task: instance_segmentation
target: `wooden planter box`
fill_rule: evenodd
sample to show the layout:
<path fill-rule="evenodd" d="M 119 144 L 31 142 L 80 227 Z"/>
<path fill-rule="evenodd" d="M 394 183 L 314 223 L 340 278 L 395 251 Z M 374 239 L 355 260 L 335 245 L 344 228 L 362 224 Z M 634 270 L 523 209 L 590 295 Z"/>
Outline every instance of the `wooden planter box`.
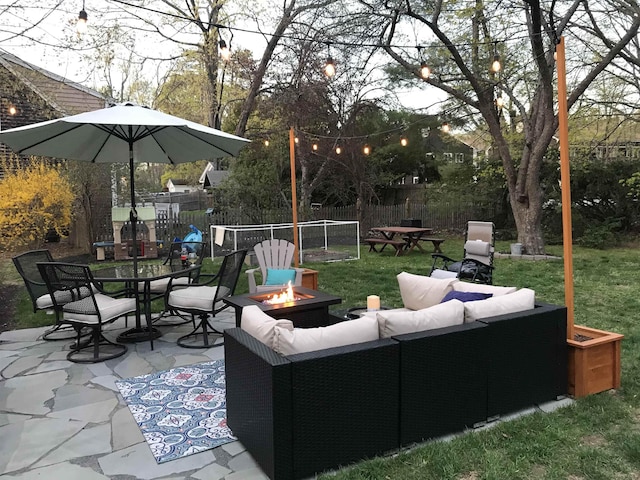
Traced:
<path fill-rule="evenodd" d="M 574 326 L 574 333 L 591 338 L 585 341 L 567 340 L 569 353 L 568 366 L 568 393 L 576 398 L 620 387 L 621 378 L 620 376 L 621 342 L 623 335 L 581 326 Z"/>

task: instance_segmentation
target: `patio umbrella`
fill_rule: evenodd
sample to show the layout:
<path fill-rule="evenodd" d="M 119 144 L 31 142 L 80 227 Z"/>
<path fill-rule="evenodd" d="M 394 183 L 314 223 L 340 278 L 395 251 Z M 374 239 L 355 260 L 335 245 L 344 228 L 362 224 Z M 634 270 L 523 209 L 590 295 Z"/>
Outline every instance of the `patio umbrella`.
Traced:
<path fill-rule="evenodd" d="M 137 218 L 135 198 L 134 163 L 139 162 L 178 164 L 198 160 L 236 156 L 249 140 L 145 107 L 129 103 L 112 105 L 103 109 L 11 129 L 0 132 L 0 141 L 19 154 L 48 156 L 97 163 L 128 163 L 130 171 L 131 210 L 130 217 L 132 226 L 134 267 L 137 267 L 136 223 Z"/>

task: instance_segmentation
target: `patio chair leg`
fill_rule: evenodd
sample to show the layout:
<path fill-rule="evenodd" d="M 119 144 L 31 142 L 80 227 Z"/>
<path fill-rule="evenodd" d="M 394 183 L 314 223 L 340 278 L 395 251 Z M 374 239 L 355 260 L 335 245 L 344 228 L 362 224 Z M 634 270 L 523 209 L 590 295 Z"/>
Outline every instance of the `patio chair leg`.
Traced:
<path fill-rule="evenodd" d="M 223 342 L 210 344 L 209 337 L 210 335 L 214 335 L 220 338 L 223 334 L 211 325 L 208 320 L 208 314 L 200 316 L 200 321 L 194 329 L 189 333 L 177 339 L 177 344 L 185 348 L 208 348 L 222 346 Z M 186 341 L 190 339 L 196 339 L 199 335 L 203 335 L 202 343 L 188 342 Z"/>

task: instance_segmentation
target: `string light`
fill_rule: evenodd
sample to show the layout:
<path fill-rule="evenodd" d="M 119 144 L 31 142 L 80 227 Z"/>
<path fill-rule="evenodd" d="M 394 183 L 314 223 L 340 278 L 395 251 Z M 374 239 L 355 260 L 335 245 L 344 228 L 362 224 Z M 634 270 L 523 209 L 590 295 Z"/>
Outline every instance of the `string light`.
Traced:
<path fill-rule="evenodd" d="M 270 141 L 267 139 L 264 140 L 264 144 L 267 148 L 270 144 Z"/>
<path fill-rule="evenodd" d="M 324 70 L 325 75 L 330 78 L 334 76 L 336 72 L 335 62 L 331 56 L 330 51 L 330 43 L 328 42 L 326 43 L 327 47 L 328 55 L 325 63 Z"/>
<path fill-rule="evenodd" d="M 406 147 L 408 144 L 408 139 L 404 136 L 403 135 L 400 139 L 400 142 L 401 146 Z"/>
<path fill-rule="evenodd" d="M 501 93 L 498 93 L 498 95 L 496 99 L 496 105 L 499 109 L 503 108 L 504 104 L 504 100 Z"/>
<path fill-rule="evenodd" d="M 494 53 L 493 60 L 491 66 L 491 71 L 494 73 L 498 73 L 501 69 L 500 56 L 497 51 L 497 42 L 498 41 L 494 42 Z"/>
<path fill-rule="evenodd" d="M 420 71 L 419 69 L 420 76 L 424 79 L 428 79 L 431 73 L 430 69 L 426 62 L 425 61 L 422 56 L 422 48 L 423 47 L 420 46 L 416 47 L 418 50 L 418 55 L 421 62 Z"/>
<path fill-rule="evenodd" d="M 363 148 L 363 153 L 366 157 L 367 156 L 371 153 L 371 147 L 367 144 L 365 144 Z"/>
<path fill-rule="evenodd" d="M 86 32 L 87 30 L 87 24 L 88 16 L 86 11 L 85 10 L 85 5 L 84 0 L 83 1 L 82 8 L 80 12 L 79 11 L 78 19 L 76 25 L 76 30 L 78 34 L 82 34 Z"/>
<path fill-rule="evenodd" d="M 11 105 L 8 109 L 8 113 L 13 116 L 14 115 L 17 113 L 17 110 L 15 106 L 13 105 Z"/>
<path fill-rule="evenodd" d="M 220 55 L 223 60 L 225 61 L 229 61 L 230 59 L 230 50 L 225 40 L 221 39 L 219 42 L 220 51 Z"/>
<path fill-rule="evenodd" d="M 315 153 L 316 152 L 318 151 L 318 145 L 315 141 L 312 145 L 312 149 Z"/>
<path fill-rule="evenodd" d="M 449 133 L 450 129 L 450 127 L 448 123 L 446 122 L 444 122 L 441 127 L 441 130 L 445 133 Z"/>
<path fill-rule="evenodd" d="M 342 153 L 342 148 L 340 146 L 336 146 L 335 151 L 336 154 L 339 155 Z"/>
<path fill-rule="evenodd" d="M 299 138 L 297 137 L 294 138 L 294 143 L 297 145 L 299 142 Z"/>

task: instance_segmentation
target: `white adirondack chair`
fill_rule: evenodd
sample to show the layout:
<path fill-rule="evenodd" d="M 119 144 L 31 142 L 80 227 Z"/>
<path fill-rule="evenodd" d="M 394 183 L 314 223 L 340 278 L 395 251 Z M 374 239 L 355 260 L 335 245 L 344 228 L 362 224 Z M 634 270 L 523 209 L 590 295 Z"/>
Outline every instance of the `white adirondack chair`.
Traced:
<path fill-rule="evenodd" d="M 248 276 L 249 288 L 249 293 L 254 293 L 275 290 L 280 290 L 286 284 L 275 284 L 265 285 L 268 269 L 274 269 L 278 270 L 287 269 L 292 269 L 291 265 L 295 249 L 294 244 L 284 239 L 274 239 L 272 240 L 266 240 L 254 246 L 254 249 L 259 268 L 250 269 L 246 271 Z M 305 269 L 299 268 L 295 268 L 295 279 L 293 285 L 298 286 L 302 286 L 302 274 Z M 258 285 L 255 273 L 260 270 L 262 277 L 262 284 Z"/>

